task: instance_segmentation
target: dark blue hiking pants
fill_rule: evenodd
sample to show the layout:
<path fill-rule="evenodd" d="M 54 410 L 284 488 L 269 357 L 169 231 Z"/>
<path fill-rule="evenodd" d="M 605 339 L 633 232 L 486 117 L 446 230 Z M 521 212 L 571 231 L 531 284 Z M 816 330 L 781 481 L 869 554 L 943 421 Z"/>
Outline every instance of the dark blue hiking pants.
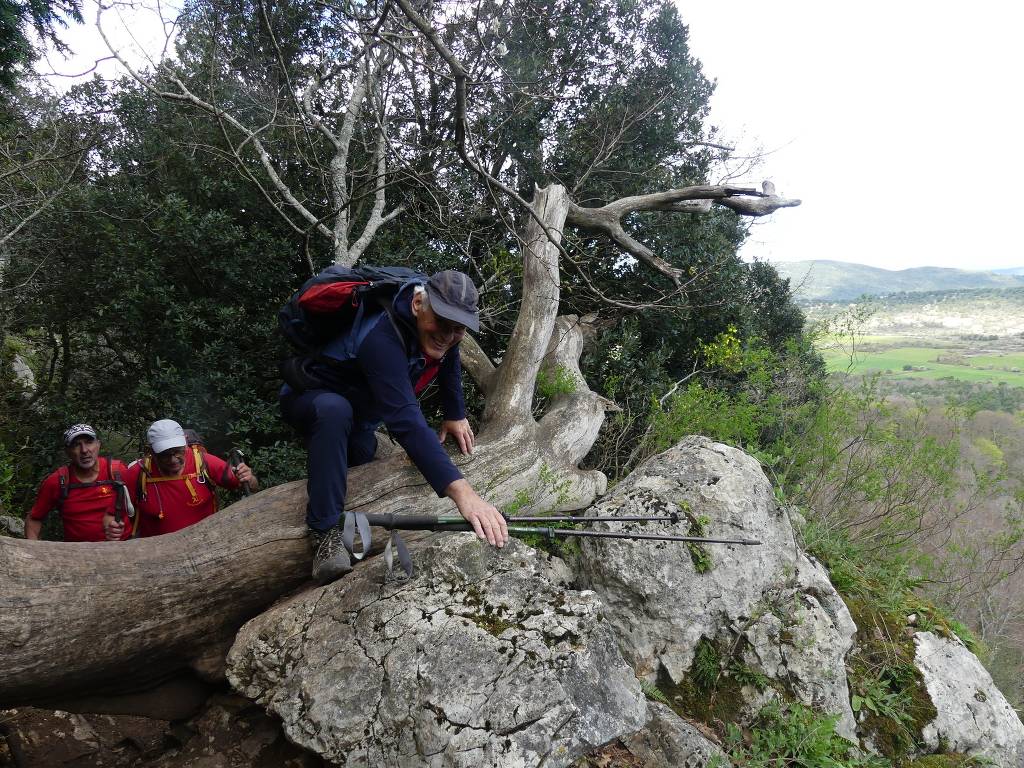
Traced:
<path fill-rule="evenodd" d="M 348 468 L 372 461 L 376 450 L 375 425 L 360 420 L 355 416 L 351 403 L 344 397 L 329 390 L 308 390 L 297 394 L 289 390 L 281 394 L 280 401 L 281 412 L 286 422 L 298 429 L 305 439 L 307 451 L 308 493 L 307 522 L 310 527 L 319 531 L 325 531 L 338 524 L 345 507 Z"/>

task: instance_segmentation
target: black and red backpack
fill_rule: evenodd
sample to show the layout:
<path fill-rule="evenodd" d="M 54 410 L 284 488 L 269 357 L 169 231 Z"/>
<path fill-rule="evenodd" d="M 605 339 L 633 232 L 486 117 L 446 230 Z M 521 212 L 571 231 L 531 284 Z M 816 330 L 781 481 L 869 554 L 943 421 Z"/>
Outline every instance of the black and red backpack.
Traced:
<path fill-rule="evenodd" d="M 406 283 L 427 283 L 426 274 L 402 267 L 375 267 L 371 266 L 349 267 L 333 265 L 307 281 L 278 312 L 279 327 L 284 337 L 298 352 L 308 354 L 315 353 L 327 342 L 350 330 L 360 316 L 364 307 L 393 297 Z"/>

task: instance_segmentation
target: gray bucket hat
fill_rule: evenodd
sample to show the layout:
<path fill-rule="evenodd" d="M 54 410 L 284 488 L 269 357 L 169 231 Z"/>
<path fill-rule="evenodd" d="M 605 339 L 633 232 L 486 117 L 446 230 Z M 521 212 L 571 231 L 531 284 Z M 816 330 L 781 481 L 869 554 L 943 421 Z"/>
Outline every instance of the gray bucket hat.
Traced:
<path fill-rule="evenodd" d="M 479 331 L 478 291 L 471 279 L 464 273 L 452 270 L 445 270 L 435 274 L 428 279 L 426 287 L 431 309 L 439 316 L 452 322 L 460 324 L 475 332 Z"/>

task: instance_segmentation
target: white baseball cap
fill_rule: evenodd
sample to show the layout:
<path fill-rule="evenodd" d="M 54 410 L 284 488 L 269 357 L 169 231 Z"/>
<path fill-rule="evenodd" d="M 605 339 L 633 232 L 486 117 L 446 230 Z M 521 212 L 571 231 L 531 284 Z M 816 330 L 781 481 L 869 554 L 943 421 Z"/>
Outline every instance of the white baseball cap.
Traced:
<path fill-rule="evenodd" d="M 175 421 L 168 419 L 162 419 L 153 423 L 147 430 L 147 440 L 154 453 L 161 453 L 166 450 L 178 447 L 185 447 L 187 443 L 183 428 Z"/>

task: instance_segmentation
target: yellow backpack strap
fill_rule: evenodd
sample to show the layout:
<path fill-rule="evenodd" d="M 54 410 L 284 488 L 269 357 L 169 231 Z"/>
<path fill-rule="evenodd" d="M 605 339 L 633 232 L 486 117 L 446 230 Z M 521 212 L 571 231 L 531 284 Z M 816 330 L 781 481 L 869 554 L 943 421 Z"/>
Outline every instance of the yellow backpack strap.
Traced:
<path fill-rule="evenodd" d="M 195 473 L 199 483 L 206 483 L 210 478 L 204 457 L 202 448 L 197 442 L 192 445 L 194 461 Z"/>

